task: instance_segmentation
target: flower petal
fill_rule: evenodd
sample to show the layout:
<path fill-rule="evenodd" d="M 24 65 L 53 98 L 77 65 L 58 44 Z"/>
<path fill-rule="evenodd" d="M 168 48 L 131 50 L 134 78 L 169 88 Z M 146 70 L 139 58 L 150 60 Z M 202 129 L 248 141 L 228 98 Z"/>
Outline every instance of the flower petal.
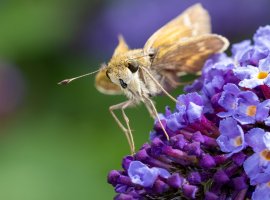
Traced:
<path fill-rule="evenodd" d="M 262 71 L 266 72 L 270 72 L 270 55 L 264 59 L 260 60 L 259 63 L 259 70 Z"/>
<path fill-rule="evenodd" d="M 152 187 L 155 181 L 158 176 L 158 174 L 154 169 L 154 171 L 152 170 L 147 166 L 141 162 L 139 161 L 132 161 L 128 169 L 128 174 L 131 179 L 132 183 L 140 185 L 144 187 Z"/>
<path fill-rule="evenodd" d="M 245 67 L 238 67 L 233 70 L 234 74 L 241 80 L 248 78 L 250 78 L 259 73 L 259 69 L 256 67 L 249 65 Z"/>
<path fill-rule="evenodd" d="M 265 149 L 265 145 L 263 141 L 263 137 L 265 133 L 265 131 L 263 129 L 259 128 L 253 128 L 245 134 L 245 140 L 248 146 L 252 147 L 255 152 L 259 152 Z"/>
<path fill-rule="evenodd" d="M 219 130 L 221 134 L 217 139 L 217 143 L 218 143 L 220 147 L 223 152 L 232 153 L 229 155 L 231 155 L 240 151 L 245 147 L 244 136 L 243 130 L 242 129 L 233 118 L 229 117 L 230 118 L 225 119 L 220 122 Z"/>
<path fill-rule="evenodd" d="M 270 199 L 270 183 L 268 182 L 266 183 L 265 183 L 257 185 L 255 190 L 252 195 L 252 200 L 259 200 L 266 199 Z"/>
<path fill-rule="evenodd" d="M 239 82 L 239 86 L 246 88 L 250 88 L 251 89 L 256 87 L 257 86 L 262 85 L 264 84 L 264 80 L 263 79 L 259 79 L 254 78 L 250 79 L 245 79 Z"/>

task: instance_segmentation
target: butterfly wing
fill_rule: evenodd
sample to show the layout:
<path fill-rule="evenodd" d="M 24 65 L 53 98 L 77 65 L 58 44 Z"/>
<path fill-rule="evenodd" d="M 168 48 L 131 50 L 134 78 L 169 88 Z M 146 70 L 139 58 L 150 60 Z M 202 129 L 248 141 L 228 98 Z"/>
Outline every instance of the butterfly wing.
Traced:
<path fill-rule="evenodd" d="M 156 57 L 152 64 L 152 67 L 157 69 L 170 71 L 174 74 L 177 74 L 178 72 L 195 73 L 199 71 L 208 57 L 216 53 L 222 52 L 227 49 L 229 43 L 227 39 L 219 35 L 213 34 L 206 34 L 186 39 L 185 41 L 181 41 L 177 42 L 169 47 L 167 47 L 163 54 L 157 54 L 157 59 Z"/>
<path fill-rule="evenodd" d="M 187 9 L 181 14 L 169 22 L 158 30 L 149 38 L 144 47 L 146 54 L 151 48 L 158 49 L 160 55 L 165 54 L 164 50 L 171 46 L 178 41 L 184 40 L 190 37 L 198 36 L 199 35 L 206 34 L 211 32 L 210 19 L 208 12 L 199 4 L 195 4 Z"/>
<path fill-rule="evenodd" d="M 201 69 L 206 59 L 212 54 L 224 51 L 228 46 L 228 40 L 221 36 L 215 34 L 211 34 L 210 19 L 208 12 L 199 4 L 195 4 L 186 10 L 180 15 L 164 26 L 152 35 L 146 43 L 144 47 L 144 50 L 146 54 L 152 49 L 156 50 L 156 54 L 151 64 L 151 68 L 161 74 L 164 79 L 164 87 L 168 90 L 175 87 L 179 84 L 177 74 L 183 73 L 196 73 Z"/>

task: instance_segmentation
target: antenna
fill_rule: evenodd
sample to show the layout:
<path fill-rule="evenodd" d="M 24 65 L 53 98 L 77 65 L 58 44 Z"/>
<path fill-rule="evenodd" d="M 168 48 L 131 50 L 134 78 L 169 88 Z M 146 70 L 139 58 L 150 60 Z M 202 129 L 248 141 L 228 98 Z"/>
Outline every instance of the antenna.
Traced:
<path fill-rule="evenodd" d="M 104 68 L 100 68 L 102 69 L 96 70 L 96 71 L 85 74 L 72 78 L 63 80 L 58 83 L 58 85 L 66 85 L 75 80 L 81 78 L 91 75 L 98 72 Z"/>

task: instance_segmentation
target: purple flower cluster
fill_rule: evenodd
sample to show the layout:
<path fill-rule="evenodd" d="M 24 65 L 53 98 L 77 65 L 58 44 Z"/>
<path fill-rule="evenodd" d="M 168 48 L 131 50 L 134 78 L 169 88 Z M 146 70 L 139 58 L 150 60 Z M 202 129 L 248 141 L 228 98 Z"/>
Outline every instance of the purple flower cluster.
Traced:
<path fill-rule="evenodd" d="M 115 200 L 172 199 L 203 199 L 207 200 L 244 199 L 270 199 L 270 118 L 269 114 L 270 106 L 270 25 L 258 29 L 253 39 L 254 43 L 247 41 L 232 45 L 232 57 L 222 54 L 216 55 L 206 61 L 201 77 L 185 88 L 187 94 L 179 96 L 175 111 L 166 108 L 165 114 L 160 115 L 163 124 L 170 137 L 169 141 L 165 138 L 159 123 L 155 122 L 154 129 L 150 135 L 150 143 L 145 143 L 135 155 L 124 157 L 122 164 L 123 170 L 112 170 L 108 176 L 108 182 L 114 186 L 117 193 Z"/>

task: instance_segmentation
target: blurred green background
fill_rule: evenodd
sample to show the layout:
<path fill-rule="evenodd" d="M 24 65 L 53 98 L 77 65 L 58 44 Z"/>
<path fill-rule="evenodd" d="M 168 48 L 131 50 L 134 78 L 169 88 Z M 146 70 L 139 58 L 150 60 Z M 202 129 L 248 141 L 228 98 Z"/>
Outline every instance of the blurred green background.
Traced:
<path fill-rule="evenodd" d="M 112 199 L 114 193 L 113 189 L 107 182 L 107 173 L 113 169 L 121 169 L 121 158 L 128 154 L 129 150 L 125 137 L 114 121 L 108 110 L 109 106 L 125 100 L 125 96 L 106 96 L 98 92 L 94 86 L 94 76 L 86 78 L 64 87 L 55 84 L 63 79 L 96 70 L 102 62 L 108 61 L 117 43 L 117 34 L 122 32 L 132 47 L 142 47 L 147 38 L 158 28 L 185 8 L 198 1 L 171 1 L 151 0 L 145 1 L 117 0 L 113 1 L 105 0 L 79 0 L 75 1 L 69 0 L 26 1 L 12 0 L 0 0 L 0 137 L 0 200 L 69 200 Z M 235 0 L 215 2 L 206 0 L 201 2 L 209 11 L 213 19 L 213 31 L 224 35 L 232 41 L 239 41 L 246 37 L 250 37 L 259 25 L 266 25 L 270 19 L 268 9 L 270 5 L 267 0 L 254 1 L 242 0 L 235 7 Z M 135 108 L 126 110 L 131 122 L 137 149 L 148 140 L 148 135 L 153 126 L 153 122 L 143 105 Z M 163 113 L 165 105 L 170 105 L 173 109 L 173 104 L 167 97 L 157 97 L 156 101 L 158 110 Z M 174 96 L 181 93 L 181 87 L 173 92 Z"/>

